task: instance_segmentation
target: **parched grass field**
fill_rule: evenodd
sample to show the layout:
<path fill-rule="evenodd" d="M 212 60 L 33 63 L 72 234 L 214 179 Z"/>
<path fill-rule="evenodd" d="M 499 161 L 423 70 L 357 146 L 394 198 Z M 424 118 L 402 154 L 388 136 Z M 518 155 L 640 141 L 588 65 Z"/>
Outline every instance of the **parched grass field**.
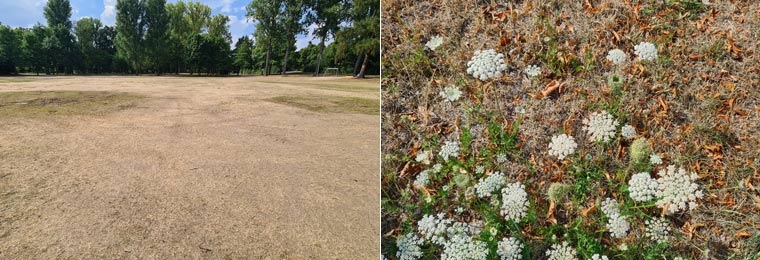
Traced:
<path fill-rule="evenodd" d="M 0 259 L 373 259 L 379 254 L 377 204 L 368 202 L 378 201 L 379 79 L 357 80 L 346 78 L 278 77 L 92 77 L 40 77 L 0 78 Z"/>
<path fill-rule="evenodd" d="M 593 259 L 671 259 L 760 259 L 760 66 L 760 4 L 756 1 L 649 0 L 517 1 L 383 0 L 382 160 L 382 254 L 389 259 L 433 259 L 462 256 L 468 259 Z M 487 67 L 506 69 L 494 78 L 472 77 L 467 65 L 480 50 L 504 55 Z M 607 126 L 610 140 L 594 140 L 590 129 L 600 129 Z M 593 124 L 594 113 L 609 113 L 611 123 Z M 573 138 L 575 145 L 551 145 L 562 135 Z M 651 199 L 637 199 L 642 186 L 649 186 Z M 557 146 L 570 151 L 566 157 L 557 156 Z M 615 48 L 626 57 L 608 59 Z M 668 166 L 693 174 L 675 174 Z M 677 181 L 663 176 L 689 176 Z M 649 180 L 633 183 L 633 175 Z M 665 211 L 672 206 L 681 206 L 677 212 Z M 672 198 L 690 200 L 682 204 Z M 653 223 L 664 223 L 659 231 Z M 616 205 L 616 211 L 604 205 Z"/>

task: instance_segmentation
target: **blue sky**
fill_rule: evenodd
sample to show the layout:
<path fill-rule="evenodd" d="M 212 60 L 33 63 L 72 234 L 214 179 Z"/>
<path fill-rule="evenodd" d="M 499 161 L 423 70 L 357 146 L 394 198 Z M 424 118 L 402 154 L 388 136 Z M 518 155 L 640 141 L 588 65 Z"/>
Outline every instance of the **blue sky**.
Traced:
<path fill-rule="evenodd" d="M 9 25 L 15 27 L 30 27 L 37 23 L 46 24 L 43 12 L 46 0 L 0 0 L 0 22 L 5 25 Z M 255 28 L 254 23 L 245 17 L 246 12 L 245 8 L 251 0 L 201 0 L 197 1 L 205 4 L 212 8 L 213 14 L 220 14 L 227 15 L 230 19 L 228 26 L 235 42 L 239 37 L 252 34 Z M 110 25 L 114 25 L 115 21 L 115 11 L 116 0 L 70 0 L 73 9 L 72 16 L 72 20 L 75 21 L 85 17 L 91 17 L 100 19 L 105 24 Z M 299 35 L 297 41 L 296 45 L 298 49 L 305 47 L 312 39 L 315 44 L 319 42 L 310 35 Z M 166 0 L 171 3 L 178 1 L 176 0 Z"/>

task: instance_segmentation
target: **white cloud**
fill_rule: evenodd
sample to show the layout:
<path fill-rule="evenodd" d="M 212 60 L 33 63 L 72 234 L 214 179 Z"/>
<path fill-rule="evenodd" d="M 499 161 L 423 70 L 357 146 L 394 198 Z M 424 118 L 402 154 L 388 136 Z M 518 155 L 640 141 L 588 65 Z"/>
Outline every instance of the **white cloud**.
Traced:
<path fill-rule="evenodd" d="M 107 25 L 114 25 L 115 23 L 115 11 L 116 0 L 103 0 L 104 8 L 104 9 L 100 16 L 101 20 L 101 22 Z"/>
<path fill-rule="evenodd" d="M 229 26 L 229 30 L 233 38 L 233 47 L 238 38 L 243 36 L 252 34 L 253 22 L 245 17 L 239 18 L 234 15 L 230 15 L 227 17 L 231 20 L 226 24 Z"/>
<path fill-rule="evenodd" d="M 232 5 L 235 1 L 236 0 L 212 0 L 204 3 L 213 9 L 220 9 L 222 13 L 228 13 L 232 12 L 238 8 L 233 8 Z"/>

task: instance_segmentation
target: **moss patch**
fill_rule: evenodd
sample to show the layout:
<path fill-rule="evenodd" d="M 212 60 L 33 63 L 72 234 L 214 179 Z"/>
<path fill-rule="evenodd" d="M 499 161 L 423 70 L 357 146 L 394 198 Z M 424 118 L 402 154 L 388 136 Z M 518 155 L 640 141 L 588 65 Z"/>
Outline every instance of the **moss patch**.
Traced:
<path fill-rule="evenodd" d="M 54 116 L 83 115 L 91 115 L 102 114 L 134 107 L 137 100 L 143 98 L 142 96 L 126 93 L 89 91 L 34 91 L 30 92 L 8 92 L 0 93 L 0 118 L 18 117 L 31 118 Z"/>
<path fill-rule="evenodd" d="M 318 112 L 333 113 L 358 113 L 372 115 L 379 115 L 379 100 L 374 99 L 370 99 L 350 97 L 345 97 L 318 95 L 313 95 L 309 96 L 279 96 L 265 100 L 272 102 L 291 106 Z"/>

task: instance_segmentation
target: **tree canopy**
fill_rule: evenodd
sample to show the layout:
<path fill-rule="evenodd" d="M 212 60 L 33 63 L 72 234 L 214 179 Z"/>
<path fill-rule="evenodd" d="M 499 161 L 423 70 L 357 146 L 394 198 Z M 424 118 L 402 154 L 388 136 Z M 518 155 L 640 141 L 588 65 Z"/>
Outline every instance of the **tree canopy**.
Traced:
<path fill-rule="evenodd" d="M 28 28 L 14 28 L 0 23 L 0 74 L 30 73 L 61 74 L 139 73 L 242 74 L 283 74 L 289 71 L 297 71 L 321 74 L 325 67 L 339 67 L 341 72 L 361 77 L 365 74 L 379 74 L 379 0 L 251 0 L 247 7 L 247 18 L 255 24 L 254 34 L 234 39 L 229 29 L 230 17 L 222 14 L 213 15 L 213 8 L 198 2 L 181 0 L 171 3 L 164 0 L 117 0 L 115 26 L 106 25 L 98 19 L 85 17 L 75 21 L 71 20 L 73 9 L 69 0 L 47 0 L 43 13 L 48 25 L 37 24 Z M 296 49 L 296 42 L 316 40 L 316 44 L 309 43 L 301 49 Z"/>

